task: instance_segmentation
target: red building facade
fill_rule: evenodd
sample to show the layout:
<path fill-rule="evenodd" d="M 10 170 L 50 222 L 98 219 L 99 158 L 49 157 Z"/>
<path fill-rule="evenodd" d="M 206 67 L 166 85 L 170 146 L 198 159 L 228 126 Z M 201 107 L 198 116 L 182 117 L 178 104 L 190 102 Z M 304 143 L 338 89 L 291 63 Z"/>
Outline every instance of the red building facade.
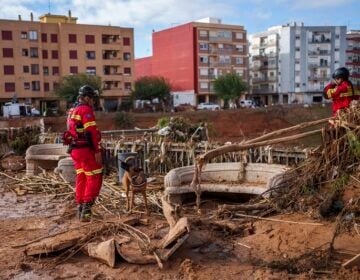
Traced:
<path fill-rule="evenodd" d="M 213 81 L 219 76 L 230 72 L 235 71 L 247 81 L 248 77 L 248 69 L 246 32 L 242 26 L 228 25 L 221 24 L 220 20 L 205 22 L 193 22 L 153 33 L 152 37 L 153 51 L 153 56 L 135 60 L 135 78 L 150 75 L 162 76 L 169 80 L 173 91 L 179 92 L 184 91 L 193 91 L 197 96 L 197 102 L 218 102 L 213 89 Z"/>

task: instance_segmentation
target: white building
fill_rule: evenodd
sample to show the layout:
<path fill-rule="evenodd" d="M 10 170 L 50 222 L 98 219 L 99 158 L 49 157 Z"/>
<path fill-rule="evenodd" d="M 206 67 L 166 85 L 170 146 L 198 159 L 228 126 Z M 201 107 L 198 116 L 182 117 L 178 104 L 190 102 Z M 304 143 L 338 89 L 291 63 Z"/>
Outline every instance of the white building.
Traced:
<path fill-rule="evenodd" d="M 349 70 L 350 72 L 350 78 L 353 84 L 356 91 L 360 92 L 360 30 L 352 30 L 348 32 L 346 37 L 347 41 L 346 58 L 346 66 Z"/>
<path fill-rule="evenodd" d="M 337 68 L 345 65 L 346 33 L 346 26 L 304 26 L 303 23 L 292 23 L 286 25 L 273 27 L 264 32 L 254 34 L 250 36 L 250 80 L 252 97 L 257 103 L 269 105 L 278 103 L 282 104 L 293 103 L 312 103 L 323 102 L 322 92 L 324 87 L 331 79 L 331 73 Z"/>

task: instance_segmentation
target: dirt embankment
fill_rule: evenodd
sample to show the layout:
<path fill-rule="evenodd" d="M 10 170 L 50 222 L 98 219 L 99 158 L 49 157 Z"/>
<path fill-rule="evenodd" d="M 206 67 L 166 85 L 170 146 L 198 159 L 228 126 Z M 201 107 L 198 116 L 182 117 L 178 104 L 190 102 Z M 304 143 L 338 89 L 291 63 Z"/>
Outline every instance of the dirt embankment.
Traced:
<path fill-rule="evenodd" d="M 155 126 L 159 118 L 175 116 L 181 116 L 189 119 L 194 122 L 206 121 L 209 125 L 210 134 L 212 140 L 224 142 L 228 141 L 233 142 L 239 142 L 245 138 L 249 138 L 261 135 L 261 134 L 290 126 L 296 124 L 307 121 L 315 120 L 331 116 L 331 111 L 330 107 L 313 106 L 309 108 L 305 108 L 301 106 L 275 106 L 267 108 L 245 109 L 214 111 L 203 111 L 172 113 L 130 113 L 134 121 L 134 126 L 140 128 L 149 128 Z M 98 125 L 101 130 L 113 130 L 118 129 L 115 121 L 116 113 L 105 113 L 99 112 L 97 115 L 97 121 Z M 65 130 L 66 117 L 50 117 L 45 119 L 46 128 L 50 128 L 53 132 L 61 132 Z"/>

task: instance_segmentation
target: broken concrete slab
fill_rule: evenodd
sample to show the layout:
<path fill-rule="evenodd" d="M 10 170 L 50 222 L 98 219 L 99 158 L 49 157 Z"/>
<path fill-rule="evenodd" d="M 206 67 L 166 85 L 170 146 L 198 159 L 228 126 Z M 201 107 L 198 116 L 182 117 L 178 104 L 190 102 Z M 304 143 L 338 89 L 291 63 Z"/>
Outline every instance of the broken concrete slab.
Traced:
<path fill-rule="evenodd" d="M 153 255 L 148 254 L 144 255 L 136 242 L 130 242 L 126 244 L 120 244 L 116 242 L 115 243 L 116 249 L 119 255 L 127 262 L 135 264 L 152 264 L 157 263 L 155 256 Z"/>
<path fill-rule="evenodd" d="M 174 227 L 170 228 L 170 230 L 168 234 L 160 241 L 160 248 L 165 249 L 170 245 L 176 241 L 178 239 L 190 232 L 190 228 L 187 217 L 183 217 L 178 220 Z"/>
<path fill-rule="evenodd" d="M 87 247 L 88 255 L 97 259 L 111 267 L 115 267 L 115 242 L 114 238 L 112 238 L 108 240 L 103 242 L 93 242 L 89 243 Z"/>

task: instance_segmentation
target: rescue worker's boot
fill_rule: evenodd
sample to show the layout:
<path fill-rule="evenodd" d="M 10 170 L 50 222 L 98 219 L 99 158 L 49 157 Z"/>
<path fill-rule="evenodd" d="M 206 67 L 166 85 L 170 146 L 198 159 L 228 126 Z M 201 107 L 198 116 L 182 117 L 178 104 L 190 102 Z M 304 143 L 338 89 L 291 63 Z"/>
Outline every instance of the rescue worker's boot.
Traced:
<path fill-rule="evenodd" d="M 82 203 L 82 211 L 80 217 L 80 221 L 83 222 L 89 222 L 91 221 L 92 213 L 91 208 L 93 204 L 93 202 Z"/>
<path fill-rule="evenodd" d="M 80 220 L 83 207 L 83 204 L 81 203 L 79 203 L 77 207 L 77 216 L 79 220 Z"/>

